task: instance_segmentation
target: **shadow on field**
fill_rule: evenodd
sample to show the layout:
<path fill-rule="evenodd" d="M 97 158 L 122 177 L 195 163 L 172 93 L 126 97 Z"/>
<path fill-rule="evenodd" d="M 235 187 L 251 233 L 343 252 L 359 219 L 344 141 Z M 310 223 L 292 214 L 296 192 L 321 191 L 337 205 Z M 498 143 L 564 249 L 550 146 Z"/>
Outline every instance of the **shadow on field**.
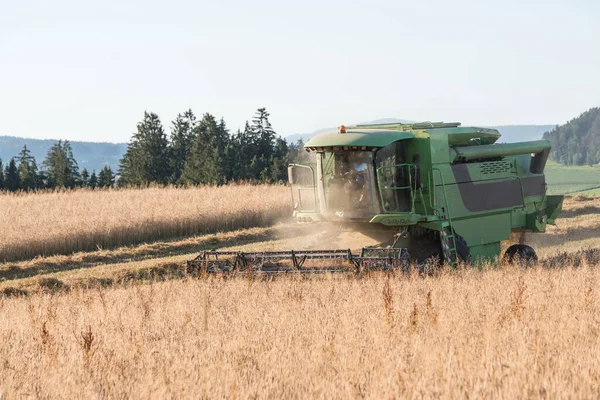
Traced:
<path fill-rule="evenodd" d="M 527 237 L 528 244 L 529 244 L 535 248 L 545 248 L 563 245 L 579 241 L 591 239 L 600 238 L 600 223 L 599 225 L 589 226 L 574 226 L 566 228 L 563 228 L 550 234 L 538 235 L 531 235 Z"/>
<path fill-rule="evenodd" d="M 59 256 L 37 259 L 25 262 L 10 262 L 0 266 L 0 280 L 6 281 L 32 277 L 38 275 L 77 269 L 88 268 L 104 264 L 132 262 L 163 257 L 170 257 L 224 247 L 239 246 L 256 242 L 273 240 L 282 236 L 281 230 L 276 227 L 260 229 L 238 232 L 222 235 L 217 234 L 209 235 L 186 241 L 172 242 L 159 242 L 137 247 L 122 248 L 117 250 L 101 251 L 89 253 L 78 253 L 72 256 Z"/>
<path fill-rule="evenodd" d="M 600 207 L 588 205 L 584 207 L 561 211 L 560 216 L 560 218 L 570 218 L 579 216 L 583 215 L 596 214 L 600 214 Z"/>
<path fill-rule="evenodd" d="M 541 261 L 541 266 L 549 268 L 574 267 L 580 267 L 586 265 L 591 265 L 596 266 L 600 265 L 600 248 L 590 248 L 571 253 L 563 252 L 551 257 L 549 257 Z"/>

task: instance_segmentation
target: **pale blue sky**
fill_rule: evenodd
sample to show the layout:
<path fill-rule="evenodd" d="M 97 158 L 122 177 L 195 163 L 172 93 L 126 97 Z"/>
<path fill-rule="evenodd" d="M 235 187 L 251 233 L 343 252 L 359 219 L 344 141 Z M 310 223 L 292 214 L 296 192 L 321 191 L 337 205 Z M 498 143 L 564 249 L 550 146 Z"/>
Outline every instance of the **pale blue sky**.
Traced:
<path fill-rule="evenodd" d="M 191 108 L 198 114 L 209 112 L 224 118 L 233 131 L 263 105 L 272 113 L 271 122 L 280 135 L 309 132 L 318 128 L 388 117 L 416 120 L 456 120 L 479 125 L 563 123 L 600 102 L 600 2 L 596 0 L 502 1 L 455 0 L 451 1 L 252 1 L 166 1 L 0 0 L 0 135 L 102 141 L 128 141 L 145 109 L 157 112 L 167 128 L 177 113 Z"/>

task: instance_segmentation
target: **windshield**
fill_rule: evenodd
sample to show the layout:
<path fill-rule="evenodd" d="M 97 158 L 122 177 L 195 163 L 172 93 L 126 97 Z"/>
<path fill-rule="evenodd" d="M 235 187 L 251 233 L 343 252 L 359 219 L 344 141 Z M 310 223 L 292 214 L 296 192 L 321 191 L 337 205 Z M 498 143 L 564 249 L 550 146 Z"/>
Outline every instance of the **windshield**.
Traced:
<path fill-rule="evenodd" d="M 373 159 L 373 153 L 366 151 L 357 151 L 347 152 L 335 152 L 323 153 L 322 163 L 327 209 L 341 217 L 359 218 L 374 214 L 374 196 L 372 184 L 374 180 Z"/>

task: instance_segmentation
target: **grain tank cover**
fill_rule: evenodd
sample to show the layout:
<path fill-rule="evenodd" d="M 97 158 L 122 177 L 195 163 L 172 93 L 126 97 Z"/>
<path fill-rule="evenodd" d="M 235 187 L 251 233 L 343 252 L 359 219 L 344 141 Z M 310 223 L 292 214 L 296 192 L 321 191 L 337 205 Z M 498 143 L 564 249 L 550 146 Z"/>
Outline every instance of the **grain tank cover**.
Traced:
<path fill-rule="evenodd" d="M 485 145 L 490 145 L 495 143 L 502 135 L 495 129 L 472 127 L 460 127 L 454 129 L 448 130 L 448 144 L 451 146 L 462 146 Z"/>

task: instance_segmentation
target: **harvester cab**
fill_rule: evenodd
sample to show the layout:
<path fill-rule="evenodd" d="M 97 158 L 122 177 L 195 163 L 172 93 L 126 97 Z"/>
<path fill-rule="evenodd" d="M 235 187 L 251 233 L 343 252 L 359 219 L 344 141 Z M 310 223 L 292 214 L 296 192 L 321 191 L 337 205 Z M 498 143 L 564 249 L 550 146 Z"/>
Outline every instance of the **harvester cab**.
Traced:
<path fill-rule="evenodd" d="M 358 231 L 377 239 L 378 247 L 363 248 L 359 253 L 353 253 L 351 249 L 311 250 L 247 253 L 204 252 L 187 265 L 208 272 L 224 272 L 269 273 L 354 271 L 405 267 L 412 262 L 423 267 L 432 258 L 455 266 L 460 262 L 497 262 L 501 255 L 501 242 L 509 239 L 512 232 L 545 232 L 547 224 L 553 224 L 562 208 L 563 197 L 547 195 L 544 170 L 551 146 L 547 140 L 498 144 L 500 133 L 492 128 L 463 127 L 458 123 L 425 123 L 360 125 L 317 135 L 305 144 L 305 150 L 315 155 L 313 163 L 305 165 L 291 164 L 288 169 L 289 181 L 292 193 L 293 217 L 300 224 L 327 222 Z M 534 249 L 520 242 L 508 248 L 503 256 L 510 261 L 518 258 L 528 260 L 537 259 Z"/>

